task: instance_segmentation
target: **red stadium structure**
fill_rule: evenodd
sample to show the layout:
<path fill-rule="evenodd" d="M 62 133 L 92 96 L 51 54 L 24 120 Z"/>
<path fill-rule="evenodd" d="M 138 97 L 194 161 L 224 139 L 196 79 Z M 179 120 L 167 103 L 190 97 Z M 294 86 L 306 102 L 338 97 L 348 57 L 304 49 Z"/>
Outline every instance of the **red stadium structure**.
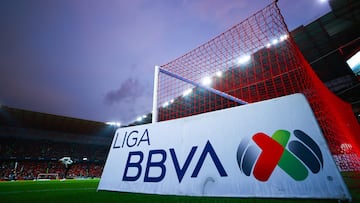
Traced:
<path fill-rule="evenodd" d="M 178 58 L 160 67 L 160 72 L 158 76 L 158 81 L 155 85 L 157 96 L 154 116 L 157 121 L 162 121 L 194 115 L 202 113 L 241 105 L 232 99 L 233 97 L 249 103 L 261 101 L 295 93 L 304 93 L 312 108 L 339 168 L 343 170 L 360 171 L 360 126 L 355 118 L 350 105 L 340 99 L 331 92 L 327 88 L 320 80 L 302 55 L 290 34 L 276 2 L 274 2 L 215 38 Z M 239 114 L 239 122 L 244 119 Z M 224 94 L 219 96 L 218 91 Z"/>

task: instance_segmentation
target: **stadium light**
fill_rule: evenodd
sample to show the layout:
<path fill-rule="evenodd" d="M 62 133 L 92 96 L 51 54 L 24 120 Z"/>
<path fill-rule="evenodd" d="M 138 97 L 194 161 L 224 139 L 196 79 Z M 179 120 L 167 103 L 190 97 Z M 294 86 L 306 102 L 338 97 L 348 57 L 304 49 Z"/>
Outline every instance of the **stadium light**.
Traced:
<path fill-rule="evenodd" d="M 202 84 L 206 86 L 207 86 L 211 85 L 212 81 L 210 77 L 207 76 L 202 79 Z"/>
<path fill-rule="evenodd" d="M 356 72 L 360 71 L 360 51 L 359 51 L 349 59 L 348 58 L 347 63 L 349 66 L 353 71 L 353 72 L 357 73 Z"/>
<path fill-rule="evenodd" d="M 217 71 L 216 74 L 217 77 L 221 77 L 222 76 L 222 72 L 221 71 Z"/>
<path fill-rule="evenodd" d="M 164 109 L 166 107 L 169 105 L 169 102 L 166 102 L 162 105 Z"/>
<path fill-rule="evenodd" d="M 250 55 L 245 55 L 241 57 L 239 57 L 237 62 L 239 63 L 237 64 L 244 64 L 250 61 L 251 57 Z"/>
<path fill-rule="evenodd" d="M 278 43 L 278 39 L 274 39 L 272 42 L 273 45 L 276 45 Z"/>
<path fill-rule="evenodd" d="M 107 125 L 119 127 L 121 126 L 121 123 L 119 122 L 106 122 Z"/>
<path fill-rule="evenodd" d="M 185 97 L 192 93 L 192 89 L 188 89 L 183 92 L 183 97 Z"/>
<path fill-rule="evenodd" d="M 281 36 L 280 39 L 281 42 L 286 40 L 287 38 L 288 40 L 288 36 L 289 35 L 285 34 Z"/>
<path fill-rule="evenodd" d="M 174 101 L 174 99 L 171 99 L 170 103 L 173 103 Z"/>
<path fill-rule="evenodd" d="M 273 39 L 271 43 L 267 43 L 266 46 L 266 48 L 270 48 L 272 46 L 270 45 L 275 45 L 279 43 L 280 42 L 282 42 L 289 38 L 290 37 L 286 34 L 282 35 L 278 38 L 280 39 Z"/>

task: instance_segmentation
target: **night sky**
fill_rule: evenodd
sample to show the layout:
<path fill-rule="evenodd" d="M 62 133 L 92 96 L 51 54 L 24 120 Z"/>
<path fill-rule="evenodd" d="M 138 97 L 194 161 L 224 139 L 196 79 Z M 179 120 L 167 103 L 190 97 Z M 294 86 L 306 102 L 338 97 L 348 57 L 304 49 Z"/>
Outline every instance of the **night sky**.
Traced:
<path fill-rule="evenodd" d="M 151 112 L 153 84 L 153 71 L 155 65 L 163 65 L 208 41 L 272 2 L 271 0 L 101 0 L 0 0 L 0 104 L 11 107 L 96 121 L 117 121 L 127 124 L 144 114 Z M 279 0 L 279 6 L 290 30 L 309 23 L 331 10 L 328 3 L 320 0 Z"/>

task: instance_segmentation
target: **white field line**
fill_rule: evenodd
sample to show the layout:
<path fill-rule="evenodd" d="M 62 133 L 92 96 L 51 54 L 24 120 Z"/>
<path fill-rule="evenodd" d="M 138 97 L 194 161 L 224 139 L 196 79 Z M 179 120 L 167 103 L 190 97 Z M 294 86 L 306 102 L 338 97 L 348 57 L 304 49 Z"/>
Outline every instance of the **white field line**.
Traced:
<path fill-rule="evenodd" d="M 22 190 L 12 191 L 4 192 L 0 192 L 0 194 L 17 194 L 26 193 L 43 192 L 49 192 L 66 191 L 73 191 L 90 190 L 95 190 L 95 192 L 97 188 L 95 187 L 91 187 L 93 188 L 70 188 L 54 189 L 49 189 L 33 190 Z"/>

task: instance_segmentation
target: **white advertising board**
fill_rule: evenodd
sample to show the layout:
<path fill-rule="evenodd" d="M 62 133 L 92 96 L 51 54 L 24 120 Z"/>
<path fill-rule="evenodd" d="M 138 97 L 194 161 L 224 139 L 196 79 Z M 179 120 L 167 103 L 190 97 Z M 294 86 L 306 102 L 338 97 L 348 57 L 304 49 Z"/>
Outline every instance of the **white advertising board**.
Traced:
<path fill-rule="evenodd" d="M 324 138 L 306 98 L 301 93 L 288 96 L 194 116 L 157 123 L 118 129 L 115 133 L 99 185 L 98 190 L 159 194 L 198 196 L 298 198 L 351 199 L 350 195 L 332 158 Z"/>

